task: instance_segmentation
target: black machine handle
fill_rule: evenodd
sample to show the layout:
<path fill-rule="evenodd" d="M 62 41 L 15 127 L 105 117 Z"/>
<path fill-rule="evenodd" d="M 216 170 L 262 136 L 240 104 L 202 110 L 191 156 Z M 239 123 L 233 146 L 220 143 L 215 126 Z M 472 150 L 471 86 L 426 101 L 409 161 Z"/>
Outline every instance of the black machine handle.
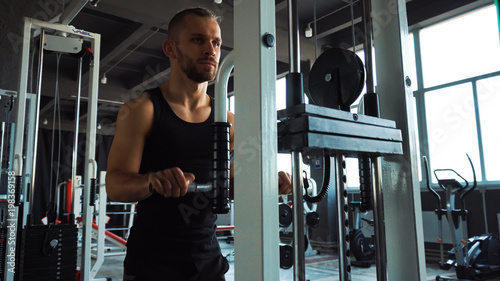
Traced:
<path fill-rule="evenodd" d="M 371 166 L 372 162 L 369 156 L 365 155 L 360 155 L 358 159 L 359 174 L 360 188 L 360 198 L 361 202 L 360 209 L 362 211 L 367 211 L 372 210 L 373 194 L 372 187 L 373 183 Z M 380 118 L 380 108 L 378 94 L 376 93 L 366 93 L 364 96 L 364 110 L 365 115 Z"/>
<path fill-rule="evenodd" d="M 475 170 L 474 166 L 468 154 L 466 154 L 467 157 L 471 166 L 473 174 L 473 178 L 474 182 L 473 181 L 473 186 L 461 194 L 460 198 L 462 206 L 462 207 L 465 211 L 465 197 L 473 191 L 477 186 L 477 182 Z"/>
<path fill-rule="evenodd" d="M 93 178 L 91 179 L 90 180 L 90 196 L 89 205 L 91 206 L 95 206 L 96 193 L 97 183 L 96 185 L 96 180 L 97 179 Z"/>
<path fill-rule="evenodd" d="M 445 190 L 447 189 L 442 183 L 443 180 L 439 179 L 436 172 L 440 172 L 449 171 L 454 173 L 459 177 L 464 180 L 465 184 L 465 186 L 463 186 L 459 189 L 464 190 L 468 187 L 469 184 L 468 181 L 455 171 L 456 170 L 450 169 L 435 169 L 434 172 L 434 174 L 437 179 L 440 186 L 443 190 Z"/>
<path fill-rule="evenodd" d="M 425 168 L 426 178 L 427 183 L 426 184 L 428 190 L 436 197 L 437 203 L 436 210 L 438 211 L 440 210 L 442 205 L 440 196 L 431 186 L 431 179 L 429 166 L 427 158 L 424 156 L 423 155 L 423 160 Z"/>
<path fill-rule="evenodd" d="M 212 212 L 220 214 L 228 213 L 230 209 L 230 144 L 230 131 L 231 123 L 227 122 L 216 122 L 213 124 L 214 130 L 214 155 L 212 171 L 212 183 L 214 195 L 213 199 Z"/>
<path fill-rule="evenodd" d="M 460 196 L 461 209 L 465 210 L 465 197 L 470 194 L 473 190 L 475 190 L 477 186 L 477 182 L 475 170 L 474 166 L 468 154 L 466 154 L 472 169 L 474 182 L 473 183 L 472 187 L 471 187 L 467 189 L 468 185 L 469 187 L 469 182 L 463 177 L 454 170 L 452 169 L 438 169 L 434 170 L 434 174 L 438 180 L 438 182 L 440 186 L 443 190 L 446 190 L 446 188 L 442 183 L 443 180 L 440 180 L 436 172 L 450 171 L 454 173 L 463 180 L 466 184 L 459 189 L 463 191 Z M 424 162 L 426 167 L 427 179 L 427 185 L 428 189 L 432 191 L 435 195 L 439 197 L 439 196 L 434 190 L 430 188 L 430 181 L 429 177 L 428 164 L 426 159 L 424 156 Z M 439 206 L 441 206 L 441 203 L 439 198 Z"/>
<path fill-rule="evenodd" d="M 20 201 L 22 190 L 22 176 L 20 175 L 16 175 L 15 178 L 15 191 L 14 206 L 20 206 Z"/>

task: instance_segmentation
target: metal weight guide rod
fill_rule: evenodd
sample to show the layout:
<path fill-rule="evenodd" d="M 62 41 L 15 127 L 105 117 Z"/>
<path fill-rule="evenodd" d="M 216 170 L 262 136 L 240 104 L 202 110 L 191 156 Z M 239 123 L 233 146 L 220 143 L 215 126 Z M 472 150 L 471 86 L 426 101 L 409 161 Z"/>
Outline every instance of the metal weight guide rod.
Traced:
<path fill-rule="evenodd" d="M 305 281 L 305 261 L 304 256 L 302 194 L 303 190 L 301 177 L 302 152 L 306 152 L 312 155 L 322 155 L 325 151 L 328 156 L 335 156 L 337 195 L 339 254 L 339 270 L 340 280 L 351 280 L 349 229 L 346 182 L 345 177 L 345 155 L 354 156 L 361 155 L 369 160 L 373 178 L 372 190 L 373 194 L 373 205 L 377 244 L 377 280 L 386 280 L 385 259 L 386 252 L 385 245 L 385 229 L 383 221 L 383 214 L 380 161 L 378 157 L 384 155 L 393 155 L 402 154 L 402 138 L 400 130 L 396 129 L 395 122 L 378 118 L 378 99 L 373 89 L 372 60 L 371 52 L 372 46 L 371 8 L 369 4 L 370 0 L 364 1 L 363 10 L 366 37 L 365 42 L 365 52 L 366 56 L 368 77 L 367 81 L 370 103 L 374 104 L 369 110 L 371 116 L 361 116 L 328 108 L 304 104 L 302 77 L 300 70 L 298 14 L 297 0 L 288 0 L 289 22 L 289 38 L 290 72 L 287 76 L 287 108 L 278 112 L 279 126 L 278 130 L 279 134 L 278 143 L 279 152 L 288 152 L 292 153 L 293 191 L 294 212 L 293 217 L 294 280 Z M 356 130 L 341 130 L 356 125 Z"/>

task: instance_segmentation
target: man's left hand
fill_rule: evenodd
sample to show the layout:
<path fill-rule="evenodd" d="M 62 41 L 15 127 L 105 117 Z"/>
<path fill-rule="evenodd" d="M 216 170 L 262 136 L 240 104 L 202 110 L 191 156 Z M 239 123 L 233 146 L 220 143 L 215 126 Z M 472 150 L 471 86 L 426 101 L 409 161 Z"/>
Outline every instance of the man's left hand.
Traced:
<path fill-rule="evenodd" d="M 279 194 L 288 194 L 292 193 L 292 187 L 291 176 L 290 174 L 283 171 L 279 171 L 281 172 L 278 172 L 279 182 Z"/>

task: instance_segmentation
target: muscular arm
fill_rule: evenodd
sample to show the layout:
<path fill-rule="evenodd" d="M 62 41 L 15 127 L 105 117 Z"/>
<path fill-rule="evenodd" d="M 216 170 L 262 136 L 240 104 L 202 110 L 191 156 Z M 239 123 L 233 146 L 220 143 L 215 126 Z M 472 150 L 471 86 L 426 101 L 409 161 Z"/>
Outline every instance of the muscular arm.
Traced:
<path fill-rule="evenodd" d="M 149 98 L 148 94 L 144 93 L 137 99 L 126 102 L 120 110 L 117 119 L 116 132 L 110 150 L 108 158 L 108 167 L 106 177 L 106 188 L 108 195 L 112 200 L 124 202 L 132 202 L 141 200 L 150 196 L 148 174 L 138 174 L 140 167 L 143 149 L 146 137 L 149 133 L 151 129 L 153 121 L 153 105 Z"/>
<path fill-rule="evenodd" d="M 142 200 L 151 195 L 148 185 L 152 184 L 154 189 L 160 194 L 166 197 L 177 197 L 185 195 L 187 191 L 187 187 L 194 179 L 194 174 L 184 173 L 178 168 L 173 168 L 167 169 L 153 173 L 143 174 L 139 174 L 143 151 L 146 138 L 150 132 L 153 124 L 153 106 L 148 93 L 144 93 L 137 99 L 129 101 L 123 105 L 118 115 L 115 136 L 108 157 L 108 167 L 106 177 L 106 190 L 109 197 L 113 200 L 123 202 L 133 202 Z"/>

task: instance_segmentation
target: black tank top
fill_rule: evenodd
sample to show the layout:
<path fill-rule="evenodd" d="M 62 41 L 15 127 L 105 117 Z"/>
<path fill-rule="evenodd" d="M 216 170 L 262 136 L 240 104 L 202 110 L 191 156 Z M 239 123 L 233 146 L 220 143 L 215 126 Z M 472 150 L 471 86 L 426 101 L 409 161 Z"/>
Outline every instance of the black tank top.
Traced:
<path fill-rule="evenodd" d="M 208 195 L 204 193 L 195 193 L 179 198 L 165 198 L 159 195 L 153 195 L 139 202 L 137 208 L 137 213 L 127 245 L 129 252 L 138 254 L 140 258 L 148 257 L 158 261 L 167 260 L 198 260 L 214 257 L 221 253 L 215 233 L 217 216 L 212 213 Z M 140 173 L 153 172 L 173 167 L 178 167 L 184 172 L 189 172 L 194 174 L 198 183 L 205 183 L 210 181 L 210 172 L 212 167 L 213 147 L 213 133 L 212 124 L 214 120 L 213 110 L 207 120 L 201 123 L 189 123 L 179 118 L 173 111 L 163 96 L 160 87 L 149 91 L 154 107 L 154 122 L 151 133 L 147 138 L 144 147 L 140 169 Z M 211 105 L 213 109 L 213 99 Z"/>

